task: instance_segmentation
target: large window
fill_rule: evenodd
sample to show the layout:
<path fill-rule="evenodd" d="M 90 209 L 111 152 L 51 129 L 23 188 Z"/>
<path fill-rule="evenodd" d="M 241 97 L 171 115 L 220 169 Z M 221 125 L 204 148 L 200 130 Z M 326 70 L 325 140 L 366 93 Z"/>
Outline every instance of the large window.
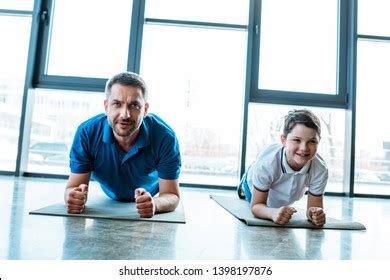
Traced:
<path fill-rule="evenodd" d="M 105 95 L 102 93 L 89 93 L 65 91 L 55 90 L 37 89 L 29 93 L 35 95 L 34 110 L 31 126 L 27 171 L 30 172 L 52 174 L 60 174 L 65 175 L 69 174 L 69 151 L 77 128 L 80 123 L 97 114 L 104 112 L 103 102 Z"/>
<path fill-rule="evenodd" d="M 389 20 L 388 12 L 390 8 L 390 4 L 388 0 L 358 0 L 358 33 L 361 34 L 383 36 L 390 36 Z"/>
<path fill-rule="evenodd" d="M 147 3 L 145 17 L 151 19 L 151 18 L 177 20 L 203 22 L 224 23 L 242 25 L 247 25 L 248 17 L 249 0 L 184 0 L 160 0 L 156 1 L 150 0 L 146 0 Z"/>
<path fill-rule="evenodd" d="M 390 130 L 387 129 L 390 116 L 388 106 L 390 103 L 390 86 L 388 82 L 388 74 L 390 70 L 390 42 L 380 42 L 361 40 L 358 45 L 357 106 L 356 150 L 355 155 L 355 192 L 359 193 L 384 194 L 390 194 Z"/>
<path fill-rule="evenodd" d="M 260 48 L 259 81 L 258 85 L 260 89 L 272 89 L 293 92 L 302 92 L 332 94 L 336 94 L 337 44 L 337 16 L 338 4 L 336 0 L 316 1 L 307 0 L 293 1 L 269 1 L 262 1 L 262 11 L 260 34 Z"/>
<path fill-rule="evenodd" d="M 0 4 L 0 9 L 12 10 L 25 11 L 32 11 L 33 9 L 34 4 L 34 0 L 25 0 L 21 1 L 9 0 L 2 0 Z"/>
<path fill-rule="evenodd" d="M 291 108 L 309 107 L 323 119 L 323 135 L 320 152 L 329 164 L 331 175 L 327 191 L 345 192 L 351 164 L 355 164 L 354 192 L 361 194 L 390 194 L 390 136 L 387 132 L 388 76 L 390 60 L 389 0 L 296 0 L 286 1 L 264 0 L 116 0 L 109 1 L 43 0 L 0 1 L 0 63 L 0 171 L 37 173 L 68 174 L 68 153 L 76 126 L 84 119 L 102 111 L 103 91 L 107 78 L 120 71 L 138 71 L 150 87 L 150 111 L 159 115 L 173 127 L 179 138 L 183 164 L 181 182 L 194 184 L 236 186 L 240 174 L 252 161 L 262 147 L 278 140 L 278 126 L 283 115 Z M 26 129 L 19 140 L 20 122 Z M 356 17 L 358 27 L 356 40 Z M 27 90 L 25 84 L 33 87 Z"/>
<path fill-rule="evenodd" d="M 40 41 L 39 49 L 40 53 L 38 64 L 39 68 L 34 77 L 34 84 L 40 87 L 94 90 L 102 90 L 106 79 L 121 71 L 134 70 L 135 64 L 135 45 L 136 38 L 131 37 L 133 27 L 133 14 L 139 12 L 137 7 L 133 12 L 133 6 L 138 7 L 139 0 L 117 0 L 103 1 L 85 0 L 81 1 L 73 0 L 51 0 L 45 1 L 41 12 Z"/>
<path fill-rule="evenodd" d="M 31 25 L 31 15 L 24 13 L 23 15 L 2 13 L 0 9 L 0 32 L 1 36 L 0 53 L 0 170 L 5 171 L 15 171 L 18 143 L 20 121 L 24 86 Z M 0 3 L 1 9 L 4 3 Z M 11 7 L 16 9 L 18 7 Z"/>
<path fill-rule="evenodd" d="M 50 75 L 107 78 L 114 73 L 127 70 L 127 65 L 132 1 L 114 0 L 110 0 L 109 4 L 105 1 L 83 0 L 84 1 L 72 0 L 55 0 L 52 10 L 52 17 L 53 19 L 50 32 L 50 41 L 48 49 L 48 55 L 47 68 L 45 74 Z M 93 13 L 86 12 L 92 8 Z"/>
<path fill-rule="evenodd" d="M 181 182 L 188 183 L 211 185 L 236 185 L 239 177 L 238 170 L 239 162 L 241 117 L 244 91 L 247 32 L 245 27 L 232 28 L 231 22 L 224 22 L 217 28 L 207 23 L 175 21 L 171 19 L 160 19 L 171 14 L 163 8 L 162 13 L 157 13 L 152 5 L 156 2 L 150 1 L 146 8 L 146 23 L 144 29 L 142 55 L 141 74 L 146 80 L 150 88 L 150 111 L 154 112 L 164 118 L 174 129 L 178 135 L 183 164 L 182 169 Z M 213 11 L 220 15 L 220 19 L 229 19 L 228 15 L 235 15 L 239 2 L 241 8 L 248 5 L 247 1 L 215 1 L 225 8 Z M 196 1 L 187 1 L 186 5 L 179 5 L 187 16 L 194 20 L 211 20 L 212 15 L 206 19 L 202 9 L 189 9 Z M 233 20 L 243 25 L 248 20 L 243 16 L 239 19 Z M 147 16 L 150 14 L 159 18 L 159 22 Z M 178 1 L 161 1 L 168 5 Z M 178 12 L 172 16 L 176 19 Z M 205 5 L 207 1 L 200 1 Z"/>
<path fill-rule="evenodd" d="M 357 80 L 356 135 L 355 170 L 355 193 L 390 195 L 390 132 L 387 128 L 390 115 L 388 108 L 388 104 L 390 104 L 390 87 L 389 83 L 390 61 L 390 37 L 385 37 L 390 35 L 390 20 L 386 13 L 390 8 L 390 2 L 377 0 L 373 1 L 360 0 L 358 8 L 359 21 L 358 28 L 357 63 Z"/>
<path fill-rule="evenodd" d="M 255 9 L 254 47 L 252 73 L 251 100 L 257 102 L 263 102 L 287 104 L 296 104 L 337 107 L 345 107 L 347 102 L 346 95 L 346 86 L 344 78 L 346 74 L 345 61 L 346 57 L 342 55 L 346 47 L 346 43 L 342 20 L 339 20 L 339 14 L 346 8 L 338 0 L 330 0 L 314 1 L 308 0 L 282 1 L 264 0 L 258 2 L 260 6 Z"/>

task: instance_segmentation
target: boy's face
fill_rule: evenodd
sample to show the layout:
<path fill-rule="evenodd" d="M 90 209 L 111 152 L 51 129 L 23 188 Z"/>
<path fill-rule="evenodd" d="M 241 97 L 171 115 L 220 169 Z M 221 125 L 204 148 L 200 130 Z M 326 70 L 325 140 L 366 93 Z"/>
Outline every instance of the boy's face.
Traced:
<path fill-rule="evenodd" d="M 302 124 L 296 124 L 292 130 L 287 136 L 281 134 L 281 142 L 285 148 L 286 154 L 286 158 L 289 165 L 293 170 L 298 171 L 308 162 L 313 159 L 317 152 L 317 149 L 319 144 L 320 138 L 315 129 L 307 127 Z"/>

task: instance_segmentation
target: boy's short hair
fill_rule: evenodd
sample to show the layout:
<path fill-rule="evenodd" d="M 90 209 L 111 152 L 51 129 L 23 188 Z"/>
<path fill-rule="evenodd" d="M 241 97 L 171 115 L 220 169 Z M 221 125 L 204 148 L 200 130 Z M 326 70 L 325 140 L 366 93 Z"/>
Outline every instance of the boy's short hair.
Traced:
<path fill-rule="evenodd" d="M 307 127 L 315 129 L 319 137 L 321 136 L 321 130 L 320 121 L 318 117 L 308 109 L 295 109 L 288 112 L 284 119 L 284 123 L 283 132 L 284 136 L 287 136 L 293 129 L 297 124 L 302 124 L 306 126 Z"/>
<path fill-rule="evenodd" d="M 143 96 L 144 100 L 147 101 L 148 94 L 147 87 L 145 82 L 138 74 L 131 72 L 123 72 L 118 74 L 117 74 L 112 77 L 107 81 L 105 89 L 106 96 L 108 97 L 111 91 L 112 86 L 115 84 L 119 84 L 123 86 L 133 86 L 138 87 L 141 89 Z"/>

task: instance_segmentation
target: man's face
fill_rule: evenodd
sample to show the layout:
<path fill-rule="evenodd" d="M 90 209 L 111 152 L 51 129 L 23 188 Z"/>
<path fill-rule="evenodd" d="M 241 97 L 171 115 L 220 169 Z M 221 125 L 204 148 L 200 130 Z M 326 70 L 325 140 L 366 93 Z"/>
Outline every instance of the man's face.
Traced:
<path fill-rule="evenodd" d="M 125 86 L 118 84 L 114 84 L 111 89 L 111 91 L 104 103 L 105 111 L 110 125 L 113 130 L 114 135 L 117 140 L 125 140 L 122 138 L 130 138 L 137 133 L 141 125 L 143 118 L 146 116 L 148 108 L 148 104 L 143 97 L 141 88 L 134 86 Z"/>

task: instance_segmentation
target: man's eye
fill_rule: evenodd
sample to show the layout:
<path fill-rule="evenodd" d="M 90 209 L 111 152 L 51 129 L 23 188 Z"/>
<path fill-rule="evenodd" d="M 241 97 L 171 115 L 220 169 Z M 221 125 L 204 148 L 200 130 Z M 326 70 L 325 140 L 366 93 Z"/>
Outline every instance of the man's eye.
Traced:
<path fill-rule="evenodd" d="M 141 108 L 139 104 L 131 104 L 130 107 L 131 110 L 140 110 L 140 108 Z"/>

